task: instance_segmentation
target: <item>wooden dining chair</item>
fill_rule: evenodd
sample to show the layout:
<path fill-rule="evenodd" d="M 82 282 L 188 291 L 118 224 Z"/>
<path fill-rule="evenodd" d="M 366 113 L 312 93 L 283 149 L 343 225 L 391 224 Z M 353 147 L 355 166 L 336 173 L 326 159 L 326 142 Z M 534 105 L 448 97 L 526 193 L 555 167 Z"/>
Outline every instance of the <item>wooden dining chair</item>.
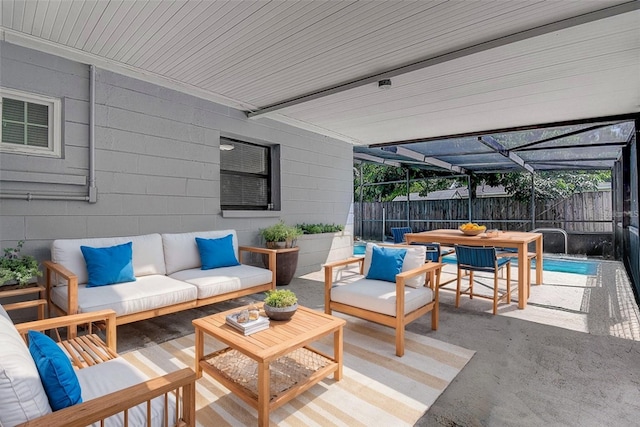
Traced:
<path fill-rule="evenodd" d="M 459 307 L 460 295 L 464 294 L 468 295 L 472 300 L 474 296 L 493 300 L 493 315 L 497 314 L 497 310 L 498 302 L 505 300 L 508 305 L 511 301 L 511 288 L 510 284 L 511 280 L 511 258 L 498 258 L 494 247 L 475 247 L 456 245 L 455 248 L 457 260 L 457 281 L 455 307 Z M 493 289 L 493 297 L 473 292 L 474 282 L 474 272 L 490 272 L 494 274 Z M 499 292 L 499 272 L 506 267 L 506 292 Z M 469 286 L 466 290 L 461 290 L 462 277 L 464 272 L 468 272 Z"/>
<path fill-rule="evenodd" d="M 410 245 L 417 245 L 424 246 L 426 251 L 425 262 L 435 262 L 442 263 L 442 257 L 455 252 L 455 248 L 443 248 L 440 244 L 435 242 L 423 243 L 414 242 Z M 445 282 L 441 282 L 441 270 L 438 270 L 437 275 L 437 279 L 440 288 L 441 288 L 456 279 L 449 280 Z"/>
<path fill-rule="evenodd" d="M 518 259 L 518 254 L 517 249 L 513 248 L 496 248 L 496 257 L 501 258 Z M 531 280 L 532 260 L 537 258 L 536 252 L 527 252 L 528 286 L 528 295 L 530 295 L 531 289 Z M 522 268 L 519 265 L 518 268 Z"/>

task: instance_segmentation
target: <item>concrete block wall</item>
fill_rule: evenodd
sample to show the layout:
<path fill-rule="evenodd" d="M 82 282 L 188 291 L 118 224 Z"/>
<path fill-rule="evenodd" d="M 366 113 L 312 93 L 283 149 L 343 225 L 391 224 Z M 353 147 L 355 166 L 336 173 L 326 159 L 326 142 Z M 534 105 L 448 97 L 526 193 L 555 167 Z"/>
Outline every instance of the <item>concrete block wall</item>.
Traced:
<path fill-rule="evenodd" d="M 171 89 L 101 69 L 96 69 L 95 156 L 97 203 L 67 200 L 26 200 L 27 193 L 87 196 L 89 160 L 89 66 L 45 53 L 0 41 L 0 86 L 58 97 L 63 100 L 63 157 L 59 159 L 1 153 L 0 158 L 0 194 L 25 194 L 22 200 L 0 198 L 0 241 L 2 248 L 12 246 L 19 240 L 26 240 L 24 251 L 42 260 L 49 258 L 50 241 L 57 238 L 119 236 L 163 232 L 176 232 L 232 228 L 238 230 L 240 244 L 260 244 L 258 230 L 282 219 L 287 223 L 335 223 L 345 225 L 347 231 L 352 231 L 352 147 L 346 143 L 264 118 L 248 120 L 243 112 Z M 219 139 L 221 134 L 281 145 L 281 178 L 282 208 L 280 212 L 255 213 L 244 217 L 224 217 L 220 208 L 220 173 Z M 16 172 L 25 178 L 16 182 Z"/>
<path fill-rule="evenodd" d="M 322 270 L 322 265 L 329 262 L 345 259 L 353 256 L 353 237 L 351 233 L 347 232 L 338 232 L 336 233 L 325 233 L 304 235 L 297 238 L 297 244 L 300 248 L 298 260 L 298 266 L 295 275 L 298 276 L 305 274 Z"/>

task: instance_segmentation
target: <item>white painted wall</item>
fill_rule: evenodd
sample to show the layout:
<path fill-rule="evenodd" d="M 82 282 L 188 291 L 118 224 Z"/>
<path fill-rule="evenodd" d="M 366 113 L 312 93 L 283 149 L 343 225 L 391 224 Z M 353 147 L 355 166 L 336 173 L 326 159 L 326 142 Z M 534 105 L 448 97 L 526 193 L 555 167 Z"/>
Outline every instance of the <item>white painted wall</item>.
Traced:
<path fill-rule="evenodd" d="M 26 200 L 27 192 L 87 195 L 87 185 L 69 184 L 67 177 L 87 177 L 88 168 L 89 66 L 37 51 L 2 42 L 0 46 L 0 85 L 61 98 L 63 102 L 63 159 L 56 159 L 1 153 L 0 158 L 0 193 L 25 194 L 25 200 L 0 199 L 0 239 L 2 247 L 12 246 L 20 239 L 26 240 L 24 251 L 42 260 L 49 259 L 49 243 L 56 238 L 119 236 L 161 232 L 175 232 L 233 228 L 237 230 L 241 244 L 259 244 L 258 230 L 281 219 L 288 223 L 335 223 L 345 225 L 347 231 L 352 231 L 352 147 L 346 143 L 266 119 L 248 120 L 243 112 L 167 88 L 100 69 L 96 70 L 96 185 L 98 189 L 98 201 L 94 204 L 82 201 Z M 281 145 L 282 212 L 242 218 L 223 218 L 220 207 L 219 149 L 220 132 Z"/>

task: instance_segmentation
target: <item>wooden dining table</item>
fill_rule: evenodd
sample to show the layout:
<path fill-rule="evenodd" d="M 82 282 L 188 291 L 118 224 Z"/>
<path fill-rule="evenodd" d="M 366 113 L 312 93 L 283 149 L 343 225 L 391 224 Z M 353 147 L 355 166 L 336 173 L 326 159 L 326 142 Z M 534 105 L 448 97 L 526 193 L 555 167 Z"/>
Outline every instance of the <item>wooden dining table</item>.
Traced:
<path fill-rule="evenodd" d="M 527 304 L 529 283 L 528 260 L 528 243 L 535 243 L 536 261 L 536 284 L 542 284 L 543 280 L 543 234 L 532 232 L 501 231 L 494 237 L 489 237 L 485 232 L 475 236 L 470 236 L 457 229 L 438 229 L 424 232 L 405 234 L 406 243 L 428 243 L 433 242 L 445 245 L 488 246 L 517 249 L 518 269 L 518 308 L 525 309 Z"/>

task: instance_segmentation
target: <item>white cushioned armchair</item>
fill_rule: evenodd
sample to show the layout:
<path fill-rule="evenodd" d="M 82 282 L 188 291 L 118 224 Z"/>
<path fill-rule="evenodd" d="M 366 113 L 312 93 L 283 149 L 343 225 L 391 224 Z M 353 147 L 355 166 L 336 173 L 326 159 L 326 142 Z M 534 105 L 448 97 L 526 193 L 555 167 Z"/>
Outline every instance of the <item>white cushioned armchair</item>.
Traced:
<path fill-rule="evenodd" d="M 439 287 L 437 282 L 442 264 L 435 262 L 425 262 L 425 248 L 421 246 L 395 245 L 391 248 L 384 248 L 388 251 L 399 250 L 404 252 L 403 261 L 393 260 L 394 265 L 399 271 L 385 271 L 378 268 L 377 261 L 387 263 L 384 259 L 377 257 L 378 246 L 368 242 L 364 258 L 354 258 L 329 263 L 324 265 L 325 279 L 325 312 L 329 314 L 336 311 L 378 323 L 395 329 L 396 356 L 404 356 L 404 334 L 405 326 L 427 313 L 431 311 L 431 326 L 434 331 L 438 326 L 438 295 Z M 344 267 L 359 262 L 359 274 L 343 275 Z M 383 275 L 388 275 L 385 279 L 376 278 L 381 271 Z"/>
<path fill-rule="evenodd" d="M 40 427 L 100 426 L 113 427 L 126 425 L 130 427 L 184 427 L 195 426 L 195 395 L 196 373 L 190 368 L 186 368 L 161 376 L 149 377 L 116 353 L 116 314 L 111 310 L 53 318 L 14 325 L 0 304 L 0 426 L 9 427 L 26 425 Z M 33 331 L 42 332 L 72 326 L 83 326 L 84 334 L 75 338 L 62 340 L 58 343 L 45 337 L 51 343 L 44 360 L 33 355 L 30 348 Z M 72 384 L 71 377 L 75 377 L 78 383 L 81 400 L 58 408 L 51 405 L 51 392 L 68 394 Z M 93 329 L 92 322 L 99 322 L 104 329 L 105 341 Z M 47 368 L 55 364 L 55 369 Z"/>

